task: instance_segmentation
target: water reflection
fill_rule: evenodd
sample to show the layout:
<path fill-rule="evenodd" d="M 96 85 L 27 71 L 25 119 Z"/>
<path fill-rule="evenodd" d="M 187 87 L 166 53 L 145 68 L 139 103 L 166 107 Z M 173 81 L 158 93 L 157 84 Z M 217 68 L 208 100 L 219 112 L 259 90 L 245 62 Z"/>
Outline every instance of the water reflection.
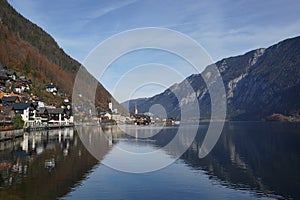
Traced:
<path fill-rule="evenodd" d="M 203 134 L 200 130 L 197 137 L 187 152 L 180 158 L 195 170 L 204 170 L 209 174 L 211 179 L 217 180 L 222 184 L 228 187 L 255 191 L 258 195 L 278 197 L 277 195 L 287 198 L 292 198 L 299 199 L 300 177 L 299 171 L 300 167 L 300 134 L 299 136 L 300 124 L 261 123 L 227 123 L 224 128 L 223 132 L 217 144 L 211 153 L 205 159 L 199 159 L 198 155 L 203 136 Z"/>
<path fill-rule="evenodd" d="M 98 162 L 97 160 L 90 155 L 84 147 L 73 129 L 60 129 L 62 130 L 43 131 L 30 133 L 24 133 L 23 137 L 12 141 L 1 142 L 0 180 L 1 187 L 0 192 L 0 199 L 54 199 L 69 192 L 74 185 L 80 182 L 84 177 L 86 173 L 90 171 Z"/>
<path fill-rule="evenodd" d="M 162 159 L 167 161 L 177 157 L 179 153 L 172 148 L 163 148 L 173 139 L 177 132 L 177 127 L 168 127 L 163 129 L 155 126 L 153 131 L 150 127 L 130 127 L 133 134 L 126 134 L 116 127 L 100 127 L 96 126 L 78 127 L 78 133 L 72 129 L 66 129 L 31 133 L 31 134 L 24 133 L 23 137 L 12 141 L 0 142 L 0 199 L 55 199 L 67 195 L 72 191 L 79 191 L 81 184 L 96 185 L 94 190 L 87 190 L 90 196 L 105 194 L 106 199 L 111 199 L 111 195 L 116 193 L 115 184 L 123 185 L 118 190 L 132 195 L 132 199 L 139 196 L 150 197 L 159 192 L 170 195 L 174 190 L 178 193 L 169 199 L 178 199 L 179 194 L 187 198 L 193 195 L 201 198 L 200 191 L 206 197 L 221 190 L 219 186 L 207 186 L 217 183 L 226 189 L 230 188 L 229 196 L 233 198 L 241 195 L 241 189 L 255 194 L 255 197 L 268 197 L 300 199 L 300 176 L 299 172 L 300 166 L 300 137 L 299 132 L 300 124 L 260 123 L 227 123 L 219 140 L 211 153 L 203 159 L 199 158 L 200 149 L 208 124 L 200 124 L 196 137 L 186 152 L 170 167 L 156 172 L 139 175 L 121 173 L 104 167 L 101 163 L 114 162 L 120 165 L 138 169 L 144 165 L 156 165 L 157 160 Z M 150 161 L 141 162 L 117 153 L 120 148 L 135 153 L 145 154 L 155 151 L 159 157 L 152 157 Z M 189 126 L 184 126 L 185 133 L 177 141 L 181 146 L 190 143 Z M 101 177 L 90 178 L 95 170 Z M 203 178 L 204 174 L 209 177 L 208 182 Z M 89 152 L 96 152 L 95 159 Z M 155 187 L 157 191 L 150 189 Z M 157 134 L 157 129 L 161 129 Z M 147 190 L 142 185 L 146 186 Z"/>
<path fill-rule="evenodd" d="M 200 149 L 208 124 L 201 124 L 197 136 L 190 147 L 179 159 L 183 161 L 193 170 L 206 172 L 212 180 L 216 181 L 229 188 L 253 191 L 258 196 L 293 198 L 300 199 L 300 193 L 298 189 L 300 187 L 300 176 L 299 172 L 300 166 L 300 137 L 299 132 L 300 128 L 300 124 L 263 123 L 258 122 L 244 123 L 227 123 L 217 144 L 209 155 L 203 159 L 199 159 Z M 148 139 L 146 136 L 145 128 L 136 128 L 136 135 L 141 134 L 141 138 L 130 135 L 123 135 L 121 139 L 116 139 L 120 142 L 113 148 L 104 161 L 107 159 L 117 161 L 119 165 L 126 165 L 133 168 L 143 167 L 143 165 L 149 165 L 149 162 L 137 162 L 127 157 L 122 157 L 113 150 L 116 148 L 121 148 L 134 153 L 145 153 L 155 151 L 159 151 L 160 157 L 153 158 L 152 162 L 156 162 L 157 159 L 169 159 L 177 156 L 177 152 L 173 149 L 164 148 L 174 137 L 177 132 L 176 127 L 163 129 L 153 137 L 151 130 Z M 179 139 L 180 145 L 188 144 L 190 138 L 187 125 L 185 137 Z"/>

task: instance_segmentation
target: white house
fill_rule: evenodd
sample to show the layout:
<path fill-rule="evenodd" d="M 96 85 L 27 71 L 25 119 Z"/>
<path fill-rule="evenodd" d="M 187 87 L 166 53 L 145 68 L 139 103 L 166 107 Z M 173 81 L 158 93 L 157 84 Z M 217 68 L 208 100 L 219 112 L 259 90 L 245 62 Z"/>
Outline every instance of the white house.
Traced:
<path fill-rule="evenodd" d="M 53 84 L 53 83 L 49 83 L 51 84 L 46 85 L 46 91 L 52 93 L 56 93 L 57 92 L 57 88 L 56 85 Z"/>
<path fill-rule="evenodd" d="M 64 116 L 65 122 L 66 123 L 64 124 L 69 125 L 74 123 L 73 115 L 73 112 L 71 106 L 72 105 L 67 105 L 64 111 L 65 113 L 65 118 Z"/>
<path fill-rule="evenodd" d="M 15 81 L 17 76 L 15 72 L 13 71 L 8 71 L 6 72 L 8 77 L 12 80 Z"/>
<path fill-rule="evenodd" d="M 22 92 L 21 86 L 16 86 L 18 87 L 15 87 L 14 91 L 19 94 L 23 93 Z"/>
<path fill-rule="evenodd" d="M 65 121 L 64 116 L 64 109 L 62 108 L 48 108 L 49 120 L 48 124 L 56 124 L 63 125 Z"/>
<path fill-rule="evenodd" d="M 36 110 L 34 108 L 32 103 L 28 103 L 20 102 L 22 103 L 17 103 L 13 104 L 13 110 L 14 110 L 16 114 L 20 114 L 22 118 L 25 123 L 25 127 L 27 125 L 33 125 L 34 122 L 35 124 Z"/>
<path fill-rule="evenodd" d="M 112 119 L 112 114 L 108 112 L 107 111 L 104 115 L 104 117 L 105 117 L 110 120 Z"/>

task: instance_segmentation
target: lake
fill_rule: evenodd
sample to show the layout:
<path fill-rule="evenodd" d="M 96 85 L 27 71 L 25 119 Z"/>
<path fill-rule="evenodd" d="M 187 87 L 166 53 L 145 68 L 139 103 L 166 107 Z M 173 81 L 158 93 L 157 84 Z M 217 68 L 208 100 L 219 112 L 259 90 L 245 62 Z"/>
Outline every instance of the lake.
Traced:
<path fill-rule="evenodd" d="M 180 141 L 189 144 L 187 150 L 181 153 L 165 147 L 175 138 L 179 127 L 175 126 L 166 127 L 152 126 L 130 126 L 128 135 L 116 127 L 101 127 L 97 126 L 79 127 L 75 129 L 67 129 L 24 133 L 23 137 L 0 143 L 0 199 L 147 199 L 258 199 L 300 199 L 300 124 L 294 123 L 250 122 L 227 122 L 218 141 L 211 152 L 204 158 L 199 157 L 200 148 L 208 126 L 208 123 L 201 123 L 197 128 L 197 133 L 195 138 L 189 136 L 195 128 L 188 125 L 182 125 L 185 134 Z M 142 174 L 143 169 L 149 171 Z"/>

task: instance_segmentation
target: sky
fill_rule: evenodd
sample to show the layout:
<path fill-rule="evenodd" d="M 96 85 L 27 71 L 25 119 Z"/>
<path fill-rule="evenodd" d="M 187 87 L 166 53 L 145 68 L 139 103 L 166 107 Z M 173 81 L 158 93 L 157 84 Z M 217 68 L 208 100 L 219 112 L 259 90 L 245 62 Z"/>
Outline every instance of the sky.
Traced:
<path fill-rule="evenodd" d="M 97 50 L 104 42 L 125 31 L 150 27 L 164 28 L 184 35 L 197 42 L 206 55 L 205 59 L 209 58 L 210 62 L 215 62 L 223 58 L 243 54 L 253 49 L 270 46 L 282 40 L 300 35 L 300 3 L 296 0 L 274 0 L 270 1 L 246 0 L 220 0 L 216 1 L 210 0 L 99 0 L 66 0 L 62 1 L 54 0 L 50 1 L 42 0 L 7 0 L 17 11 L 50 34 L 58 43 L 65 52 L 75 59 L 84 64 L 87 69 L 107 88 L 119 102 L 134 98 L 149 97 L 161 92 L 173 84 L 181 81 L 186 77 L 192 74 L 201 72 L 207 63 L 197 69 L 183 58 L 169 51 L 157 48 L 153 49 L 136 49 L 121 55 L 106 66 L 97 66 L 98 61 L 94 59 L 94 66 L 87 65 L 91 54 Z M 111 46 L 106 52 L 119 49 L 126 44 L 127 38 L 120 42 Z M 176 39 L 170 42 L 177 48 L 192 50 L 184 44 Z M 132 37 L 145 40 L 151 40 L 151 38 L 146 38 L 147 34 Z M 99 73 L 99 68 L 105 68 L 105 73 Z M 164 43 L 166 39 L 157 42 Z M 99 59 L 103 58 L 99 54 Z"/>

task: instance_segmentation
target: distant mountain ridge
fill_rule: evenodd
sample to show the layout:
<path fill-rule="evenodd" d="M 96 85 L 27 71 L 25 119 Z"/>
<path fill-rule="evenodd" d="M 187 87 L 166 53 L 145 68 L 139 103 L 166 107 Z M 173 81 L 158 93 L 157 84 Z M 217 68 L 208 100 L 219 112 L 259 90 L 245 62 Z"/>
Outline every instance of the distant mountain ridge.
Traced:
<path fill-rule="evenodd" d="M 149 98 L 139 98 L 137 99 L 129 100 L 122 103 L 121 104 L 123 107 L 127 109 L 131 112 L 135 112 L 135 108 L 137 107 L 137 108 L 141 105 L 145 103 L 148 99 Z"/>
<path fill-rule="evenodd" d="M 295 37 L 283 41 L 268 48 L 262 48 L 254 50 L 242 55 L 223 59 L 215 63 L 223 79 L 226 92 L 227 102 L 227 118 L 230 120 L 262 120 L 275 113 L 277 113 L 288 116 L 299 117 L 300 113 L 300 37 Z M 179 92 L 184 93 L 184 81 L 178 84 L 175 84 L 160 94 L 154 96 L 145 100 L 138 108 L 140 112 L 148 112 L 150 107 L 155 104 L 162 104 L 170 117 L 180 118 L 180 105 L 174 94 Z M 201 74 L 205 76 L 208 72 L 211 66 L 207 66 L 205 70 L 200 74 L 195 74 L 187 77 L 185 81 L 188 81 L 195 91 L 200 107 L 201 118 L 206 119 L 210 118 L 210 96 Z M 192 94 L 184 94 L 188 96 Z"/>

